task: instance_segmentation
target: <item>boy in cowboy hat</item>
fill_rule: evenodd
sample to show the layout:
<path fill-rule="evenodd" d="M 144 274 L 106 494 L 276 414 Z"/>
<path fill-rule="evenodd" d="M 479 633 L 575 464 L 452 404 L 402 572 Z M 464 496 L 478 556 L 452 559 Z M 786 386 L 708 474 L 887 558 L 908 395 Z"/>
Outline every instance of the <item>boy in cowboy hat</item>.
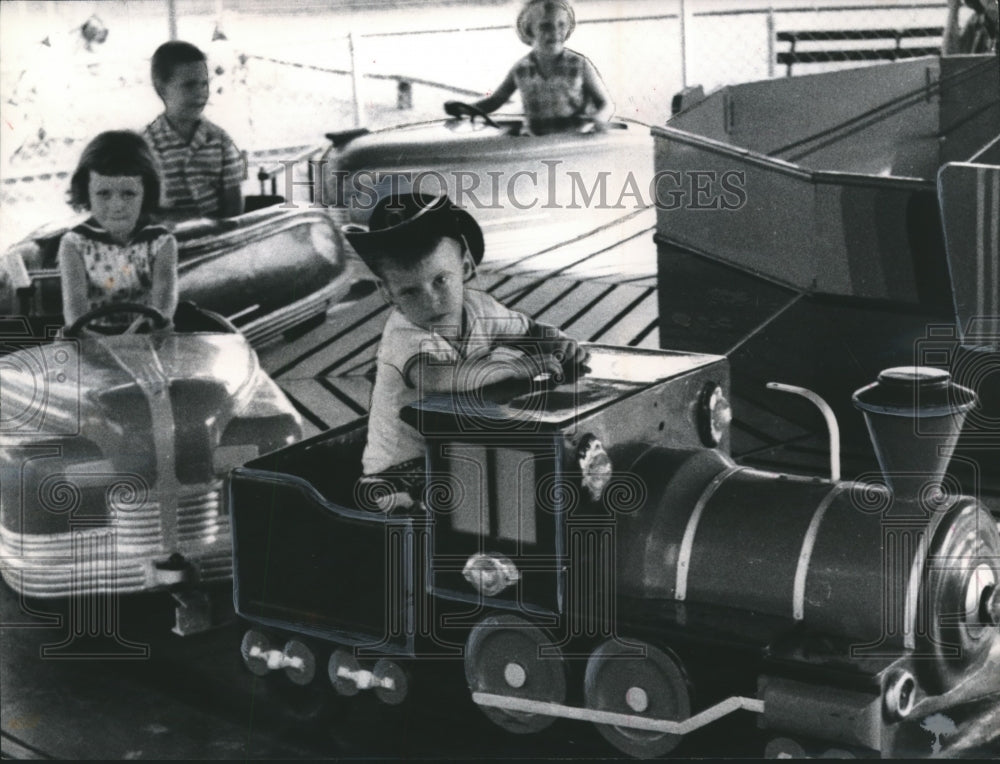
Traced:
<path fill-rule="evenodd" d="M 368 439 L 362 461 L 365 476 L 383 476 L 395 490 L 392 496 L 375 501 L 383 510 L 407 498 L 402 496 L 423 474 L 424 442 L 419 432 L 399 418 L 400 408 L 429 393 L 465 391 L 508 379 L 532 379 L 545 371 L 557 377 L 575 372 L 589 358 L 586 350 L 554 327 L 540 324 L 521 313 L 505 307 L 488 294 L 467 285 L 484 253 L 483 235 L 472 215 L 456 207 L 446 196 L 397 191 L 377 202 L 365 227 L 351 224 L 342 228 L 347 239 L 378 279 L 380 291 L 393 308 L 383 330 L 377 357 L 376 377 L 369 413 Z M 527 354 L 513 346 L 530 346 L 534 353 Z"/>

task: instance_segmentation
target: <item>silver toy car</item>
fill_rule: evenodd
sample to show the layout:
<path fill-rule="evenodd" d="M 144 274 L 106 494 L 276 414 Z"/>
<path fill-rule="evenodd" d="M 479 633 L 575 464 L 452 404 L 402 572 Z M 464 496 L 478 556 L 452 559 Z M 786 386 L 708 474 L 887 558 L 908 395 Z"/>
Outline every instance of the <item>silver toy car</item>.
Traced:
<path fill-rule="evenodd" d="M 44 598 L 132 593 L 230 579 L 232 547 L 229 520 L 220 507 L 221 481 L 230 469 L 255 456 L 292 443 L 301 437 L 301 417 L 271 378 L 262 369 L 246 338 L 223 319 L 184 302 L 176 313 L 174 331 L 155 309 L 126 303 L 89 312 L 51 343 L 32 338 L 25 322 L 25 340 L 6 335 L 7 352 L 0 357 L 0 570 L 7 585 L 25 596 Z M 152 332 L 99 336 L 80 331 L 96 317 L 120 310 L 145 313 L 153 322 Z"/>

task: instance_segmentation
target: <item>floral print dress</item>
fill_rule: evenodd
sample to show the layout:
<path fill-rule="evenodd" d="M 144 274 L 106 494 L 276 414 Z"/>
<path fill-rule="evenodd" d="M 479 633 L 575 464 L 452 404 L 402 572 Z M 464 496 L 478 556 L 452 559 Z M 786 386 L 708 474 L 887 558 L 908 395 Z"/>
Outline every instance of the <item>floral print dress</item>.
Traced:
<path fill-rule="evenodd" d="M 151 305 L 153 267 L 159 253 L 174 236 L 164 227 L 152 224 L 140 225 L 127 244 L 116 243 L 104 229 L 92 218 L 65 233 L 60 244 L 60 257 L 69 252 L 77 252 L 82 259 L 86 273 L 88 310 L 111 304 L 128 302 Z M 130 322 L 129 316 L 110 316 L 95 320 L 95 324 L 111 328 L 122 328 Z"/>

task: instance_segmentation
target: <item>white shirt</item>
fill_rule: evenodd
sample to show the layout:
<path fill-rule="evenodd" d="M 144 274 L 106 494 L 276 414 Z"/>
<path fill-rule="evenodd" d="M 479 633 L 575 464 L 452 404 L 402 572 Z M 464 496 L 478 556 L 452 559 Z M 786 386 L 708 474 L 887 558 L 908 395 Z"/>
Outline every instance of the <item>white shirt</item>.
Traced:
<path fill-rule="evenodd" d="M 436 361 L 455 364 L 491 347 L 494 339 L 503 336 L 526 336 L 534 324 L 527 316 L 506 307 L 484 292 L 467 288 L 464 295 L 463 314 L 463 333 L 456 341 L 450 341 L 437 333 L 414 325 L 395 308 L 384 326 L 376 361 L 376 377 L 370 405 L 368 439 L 363 456 L 364 473 L 369 476 L 423 455 L 425 442 L 419 432 L 398 417 L 402 408 L 423 396 L 412 371 L 420 356 L 425 355 Z"/>

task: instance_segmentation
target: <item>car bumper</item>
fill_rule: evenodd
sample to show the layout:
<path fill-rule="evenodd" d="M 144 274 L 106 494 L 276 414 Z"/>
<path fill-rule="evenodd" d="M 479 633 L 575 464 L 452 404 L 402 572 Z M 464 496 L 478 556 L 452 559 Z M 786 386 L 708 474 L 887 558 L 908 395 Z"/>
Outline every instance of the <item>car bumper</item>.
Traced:
<path fill-rule="evenodd" d="M 44 598 L 102 594 L 123 594 L 164 589 L 182 583 L 224 581 L 232 578 L 232 547 L 229 517 L 220 513 L 218 482 L 196 488 L 186 488 L 178 498 L 175 538 L 172 542 L 165 541 L 159 501 L 147 501 L 141 509 L 118 514 L 110 524 L 94 527 L 83 524 L 66 532 L 43 534 L 18 533 L 0 526 L 0 573 L 7 585 L 24 596 Z"/>

